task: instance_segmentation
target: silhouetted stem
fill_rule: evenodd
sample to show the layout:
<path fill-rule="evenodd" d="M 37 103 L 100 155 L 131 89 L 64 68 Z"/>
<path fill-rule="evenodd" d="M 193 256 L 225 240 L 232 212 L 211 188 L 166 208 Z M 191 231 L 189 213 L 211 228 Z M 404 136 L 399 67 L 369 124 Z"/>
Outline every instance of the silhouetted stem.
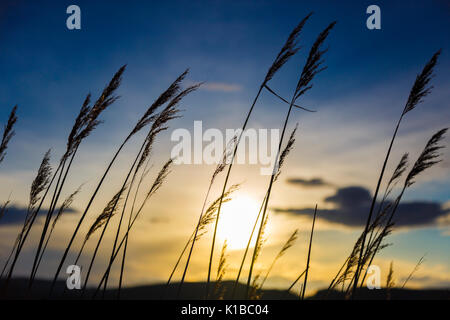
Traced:
<path fill-rule="evenodd" d="M 240 274 L 241 276 L 242 271 L 250 246 L 253 236 L 255 230 L 261 213 L 266 199 L 267 193 L 260 208 L 256 219 L 254 224 L 243 256 L 238 273 L 235 281 L 233 287 L 232 295 L 232 299 L 234 299 L 237 286 L 239 282 Z"/>
<path fill-rule="evenodd" d="M 16 263 L 21 251 L 30 231 L 40 209 L 57 174 L 61 168 L 61 163 L 60 163 L 52 178 L 49 183 L 48 187 L 47 187 L 45 192 L 41 199 L 39 205 L 35 211 L 31 213 L 31 220 L 27 225 L 28 218 L 28 214 L 25 220 L 24 225 L 19 235 L 18 240 L 16 252 L 10 268 L 5 282 L 3 291 L 7 291 L 12 274 Z"/>
<path fill-rule="evenodd" d="M 206 294 L 205 298 L 208 299 L 209 295 L 210 285 L 210 281 L 214 249 L 217 231 L 217 228 L 220 216 L 223 198 L 226 191 L 227 186 L 230 174 L 237 151 L 240 141 L 245 130 L 247 126 L 250 116 L 263 89 L 263 85 L 261 85 L 248 113 L 242 127 L 242 131 L 236 144 L 234 149 L 232 158 L 228 168 L 223 187 L 215 221 L 215 224 L 213 236 L 210 256 L 208 270 L 206 289 Z"/>
<path fill-rule="evenodd" d="M 51 210 L 49 210 L 45 224 L 42 233 L 37 252 L 35 257 L 34 266 L 30 280 L 29 284 L 29 288 L 31 288 L 41 261 L 43 255 L 45 251 L 46 246 L 41 250 L 43 241 L 47 232 L 48 226 L 50 224 L 53 213 L 55 209 L 63 187 L 65 183 L 68 173 L 69 172 L 74 159 L 78 149 L 79 145 L 77 146 L 72 154 L 71 158 L 68 165 L 62 181 L 59 187 L 59 190 L 56 196 L 52 202 Z M 49 240 L 51 235 L 50 234 L 47 240 L 47 244 Z M 66 160 L 64 160 L 63 167 L 64 168 Z M 63 171 L 61 169 L 61 174 Z M 55 191 L 56 194 L 56 188 Z M 58 188 L 58 183 L 57 186 Z"/>
<path fill-rule="evenodd" d="M 128 237 L 127 235 L 125 242 L 122 259 L 121 266 L 121 268 L 119 280 L 119 284 L 117 298 L 120 299 L 120 295 L 122 286 L 123 277 L 125 265 L 126 255 L 128 244 Z M 131 210 L 128 221 L 128 227 L 129 227 L 131 223 L 135 205 L 137 197 L 138 194 L 145 175 L 145 169 L 142 173 L 141 178 L 137 186 L 135 193 Z M 147 163 L 146 166 L 147 168 L 148 161 L 147 159 Z"/>
<path fill-rule="evenodd" d="M 272 187 L 276 173 L 274 172 L 277 170 L 273 170 L 267 192 L 266 200 L 264 204 L 263 214 L 261 219 L 261 223 L 258 232 L 256 243 L 260 241 L 262 229 L 263 224 L 266 217 L 267 208 L 271 193 Z M 280 153 L 282 146 L 282 144 L 286 129 L 289 118 L 295 99 L 295 93 L 290 104 L 289 109 L 286 116 L 278 148 L 277 154 L 275 160 L 275 164 L 277 164 Z M 249 273 L 247 281 L 246 296 L 248 299 L 249 295 L 250 283 L 251 281 L 254 263 L 256 258 L 256 247 L 253 251 L 252 261 L 251 261 Z"/>
<path fill-rule="evenodd" d="M 316 204 L 314 212 L 314 216 L 313 219 L 309 245 L 307 261 L 305 277 L 304 279 L 304 283 L 302 292 L 301 299 L 304 300 L 304 297 L 306 289 L 308 275 L 310 259 L 312 244 L 315 223 L 317 210 L 317 204 Z"/>
<path fill-rule="evenodd" d="M 99 238 L 89 265 L 85 280 L 82 291 L 82 296 L 84 295 L 87 285 L 92 268 L 94 262 L 99 248 L 102 241 L 107 228 L 112 216 L 112 215 L 113 214 L 109 215 L 105 223 L 100 236 Z M 125 179 L 121 188 L 122 191 L 124 189 L 133 170 L 145 145 L 145 143 L 143 143 L 141 147 L 141 148 L 136 156 L 134 161 Z M 118 197 L 115 202 L 112 211 L 113 212 L 119 201 L 120 197 Z"/>
<path fill-rule="evenodd" d="M 132 179 L 127 195 L 126 201 L 124 203 L 118 226 L 114 242 L 113 249 L 111 255 L 112 258 L 112 256 L 115 250 L 117 242 L 120 232 L 120 230 L 123 218 L 126 208 L 128 197 L 132 188 L 132 186 L 137 172 L 135 169 Z M 131 174 L 137 163 L 145 146 L 145 140 L 144 140 L 138 153 L 126 177 L 123 185 L 122 188 L 125 188 L 129 178 L 130 178 Z M 105 281 L 104 291 L 102 292 L 105 292 L 109 275 L 110 274 L 108 274 Z M 111 216 L 109 216 L 105 225 L 104 229 L 106 229 L 110 219 L 111 219 Z M 117 205 L 117 201 L 115 205 L 116 206 Z M 101 241 L 100 239 L 99 242 Z"/>
<path fill-rule="evenodd" d="M 352 298 L 353 300 L 358 285 L 359 275 L 361 267 L 362 260 L 364 255 L 364 249 L 366 237 L 371 220 L 374 208 L 380 187 L 391 151 L 395 138 L 399 128 L 399 126 L 403 117 L 403 112 L 398 121 L 387 152 L 377 184 L 370 208 L 369 214 L 366 223 L 365 228 L 363 232 L 360 253 L 356 270 L 354 276 L 355 280 L 353 284 Z"/>
<path fill-rule="evenodd" d="M 209 194 L 212 186 L 213 181 L 211 180 L 209 187 L 204 200 L 201 212 L 199 216 L 198 222 L 195 230 L 188 256 L 182 276 L 181 280 L 178 287 L 176 298 L 178 299 L 180 295 L 182 286 L 184 282 L 187 271 L 192 253 L 195 243 L 200 225 L 201 221 Z"/>
<path fill-rule="evenodd" d="M 128 140 L 128 138 L 124 140 L 124 141 L 116 152 L 105 171 L 92 196 L 91 197 L 86 208 L 81 216 L 72 236 L 65 250 L 58 266 L 52 282 L 49 295 L 51 296 L 52 294 L 58 277 L 69 251 L 85 217 L 90 207 L 105 179 L 114 162 Z"/>

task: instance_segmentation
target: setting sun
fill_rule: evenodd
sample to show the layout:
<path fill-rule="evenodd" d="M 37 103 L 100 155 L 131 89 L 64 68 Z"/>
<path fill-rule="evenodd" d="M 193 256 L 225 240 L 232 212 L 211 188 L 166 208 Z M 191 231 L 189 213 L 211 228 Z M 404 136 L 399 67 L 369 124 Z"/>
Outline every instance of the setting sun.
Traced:
<path fill-rule="evenodd" d="M 246 195 L 237 195 L 232 200 L 224 204 L 219 224 L 218 236 L 222 242 L 226 239 L 230 249 L 241 249 L 246 247 L 251 231 L 260 208 L 260 203 L 256 200 Z M 254 238 L 257 237 L 255 233 Z"/>

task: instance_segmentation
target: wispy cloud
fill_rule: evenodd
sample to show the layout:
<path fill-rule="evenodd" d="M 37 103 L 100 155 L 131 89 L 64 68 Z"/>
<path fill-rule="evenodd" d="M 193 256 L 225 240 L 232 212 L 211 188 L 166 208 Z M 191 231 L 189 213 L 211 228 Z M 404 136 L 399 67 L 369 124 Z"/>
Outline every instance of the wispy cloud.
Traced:
<path fill-rule="evenodd" d="M 204 82 L 200 88 L 200 89 L 208 91 L 221 92 L 237 92 L 242 90 L 243 88 L 241 85 L 232 83 L 218 82 Z M 196 84 L 199 82 L 192 82 L 192 84 Z"/>
<path fill-rule="evenodd" d="M 319 187 L 330 186 L 334 186 L 333 184 L 326 181 L 321 178 L 314 178 L 309 179 L 301 178 L 288 178 L 287 181 L 290 184 L 298 185 L 304 187 Z"/>

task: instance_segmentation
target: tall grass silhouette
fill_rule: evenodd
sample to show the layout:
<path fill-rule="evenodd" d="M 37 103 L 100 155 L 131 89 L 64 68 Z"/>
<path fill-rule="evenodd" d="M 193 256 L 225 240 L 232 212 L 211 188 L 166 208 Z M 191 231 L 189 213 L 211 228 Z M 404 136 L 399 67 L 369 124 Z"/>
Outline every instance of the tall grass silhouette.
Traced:
<path fill-rule="evenodd" d="M 177 270 L 181 269 L 181 277 L 176 286 L 175 297 L 181 298 L 198 241 L 211 230 L 211 245 L 202 261 L 209 266 L 206 273 L 204 299 L 236 298 L 241 278 L 248 262 L 248 272 L 245 282 L 244 299 L 261 299 L 264 293 L 263 288 L 277 263 L 298 241 L 298 228 L 294 231 L 278 250 L 268 266 L 260 267 L 261 254 L 270 237 L 267 233 L 270 213 L 269 207 L 273 188 L 286 164 L 286 160 L 294 147 L 298 123 L 284 142 L 294 108 L 306 111 L 312 111 L 298 102 L 312 87 L 317 74 L 324 70 L 324 55 L 329 50 L 323 47 L 336 22 L 330 23 L 317 37 L 309 51 L 290 100 L 282 97 L 268 85 L 281 68 L 299 51 L 298 39 L 311 14 L 310 12 L 291 32 L 263 79 L 244 119 L 241 133 L 229 141 L 224 150 L 221 160 L 213 171 L 192 230 L 172 269 L 167 269 L 169 276 L 160 296 L 166 299 Z M 105 236 L 109 230 L 113 236 L 99 280 L 95 282 L 92 298 L 104 297 L 110 283 L 111 271 L 117 260 L 120 269 L 116 297 L 120 299 L 123 282 L 126 277 L 127 251 L 131 244 L 129 236 L 150 201 L 167 180 L 175 160 L 169 158 L 162 166 L 151 183 L 147 185 L 146 177 L 151 169 L 153 151 L 161 133 L 167 130 L 171 121 L 181 117 L 180 105 L 184 98 L 200 88 L 203 83 L 187 86 L 184 82 L 189 72 L 188 68 L 178 76 L 145 110 L 114 152 L 70 234 L 52 278 L 48 297 L 54 297 L 56 284 L 62 269 L 75 245 L 77 237 L 82 237 L 80 247 L 75 249 L 75 265 L 83 257 L 90 261 L 78 299 L 86 297 L 94 268 L 100 250 L 108 245 Z M 364 283 L 370 266 L 379 252 L 389 245 L 385 241 L 394 229 L 397 210 L 405 193 L 415 182 L 417 177 L 442 160 L 443 139 L 448 129 L 444 128 L 432 135 L 411 167 L 409 153 L 403 153 L 382 191 L 383 182 L 397 135 L 405 116 L 417 107 L 432 91 L 431 80 L 441 52 L 439 49 L 431 58 L 416 78 L 396 125 L 383 161 L 362 233 L 358 236 L 348 256 L 328 286 L 326 297 L 334 290 L 340 290 L 349 298 L 355 298 L 358 290 Z M 45 153 L 31 184 L 25 218 L 3 266 L 1 276 L 1 296 L 7 296 L 17 265 L 32 230 L 38 231 L 38 240 L 32 244 L 32 262 L 27 284 L 29 294 L 40 268 L 47 257 L 46 252 L 61 218 L 71 207 L 82 187 L 71 192 L 60 204 L 60 199 L 70 178 L 71 168 L 81 145 L 102 122 L 101 115 L 119 98 L 117 94 L 126 68 L 126 64 L 118 69 L 96 100 L 91 104 L 91 93 L 86 96 L 67 138 L 65 149 L 53 168 L 51 164 L 50 150 Z M 231 270 L 228 245 L 230 238 L 224 241 L 217 263 L 215 278 L 212 269 L 215 259 L 216 244 L 223 204 L 232 201 L 241 184 L 229 185 L 233 165 L 242 136 L 263 91 L 270 93 L 287 106 L 273 169 L 256 218 L 250 227 L 247 243 L 235 275 L 229 276 Z M 93 222 L 84 235 L 80 235 L 94 203 L 100 196 L 106 178 L 111 172 L 125 146 L 146 129 L 148 130 L 137 144 L 138 150 L 126 168 L 126 174 L 114 188 L 116 192 L 100 212 L 96 212 Z M 298 297 L 304 300 L 312 271 L 311 262 L 314 234 L 319 211 L 315 205 L 305 262 L 298 264 L 297 277 L 285 291 L 287 295 L 299 282 L 301 286 Z M 0 164 L 5 158 L 7 149 L 15 132 L 17 106 L 14 106 L 5 124 L 0 144 Z M 391 298 L 392 289 L 395 285 L 392 262 L 386 280 L 387 298 Z M 403 283 L 404 288 L 424 261 L 422 257 Z M 213 198 L 213 188 L 223 173 L 224 175 L 218 194 Z M 7 213 L 10 198 L 0 208 L 0 219 Z M 233 281 L 230 293 L 224 277 L 230 277 Z M 96 234 L 92 252 L 85 249 Z M 42 214 L 42 228 L 38 218 Z M 399 193 L 392 199 L 394 192 Z"/>
<path fill-rule="evenodd" d="M 7 122 L 4 128 L 1 142 L 0 143 L 0 163 L 3 161 L 6 155 L 6 151 L 8 147 L 8 145 L 11 139 L 14 135 L 15 134 L 14 127 L 14 126 L 17 121 L 17 116 L 16 114 L 17 110 L 17 106 L 18 105 L 14 106 L 11 112 Z"/>
<path fill-rule="evenodd" d="M 385 157 L 375 190 L 364 230 L 362 234 L 361 249 L 359 252 L 359 258 L 354 276 L 352 297 L 354 297 L 358 282 L 361 269 L 363 262 L 363 257 L 365 253 L 365 243 L 368 230 L 372 217 L 379 190 L 394 142 L 401 123 L 405 115 L 411 111 L 431 92 L 432 88 L 429 84 L 433 75 L 434 69 L 441 51 L 439 49 L 432 57 L 425 66 L 420 74 L 417 76 L 409 95 L 406 103 L 395 127 L 394 132 Z"/>
<path fill-rule="evenodd" d="M 276 163 L 278 162 L 286 129 L 293 106 L 298 99 L 305 93 L 313 87 L 311 83 L 314 77 L 324 69 L 321 66 L 323 62 L 322 57 L 327 50 L 322 50 L 321 47 L 323 43 L 326 39 L 330 31 L 337 22 L 333 22 L 321 32 L 313 45 L 310 51 L 291 100 L 288 111 L 286 115 L 282 130 L 279 144 L 276 159 Z M 268 205 L 272 189 L 273 183 L 277 174 L 276 168 L 275 167 L 272 173 L 267 191 L 266 199 L 264 203 L 264 207 L 262 213 L 261 223 L 256 240 L 257 244 L 261 236 L 262 227 L 266 217 Z M 247 281 L 247 297 L 249 292 L 252 277 L 252 273 L 256 258 L 256 248 L 253 252 L 253 256 L 250 265 Z"/>
<path fill-rule="evenodd" d="M 291 57 L 297 53 L 299 49 L 296 42 L 299 35 L 312 13 L 310 13 L 296 26 L 289 36 L 286 42 L 278 54 L 268 71 L 262 83 L 261 84 L 249 110 L 242 126 L 242 132 L 239 136 L 233 152 L 230 164 L 228 168 L 222 190 L 222 194 L 221 198 L 223 198 L 228 182 L 234 161 L 242 135 L 246 128 L 251 115 L 256 104 L 264 88 L 268 88 L 268 83 L 280 69 Z M 211 272 L 212 265 L 214 254 L 215 242 L 222 204 L 222 201 L 220 201 L 216 217 L 209 262 L 206 289 L 206 297 L 209 297 L 209 291 Z M 274 93 L 270 88 L 269 92 Z M 283 98 L 282 101 L 287 102 Z"/>

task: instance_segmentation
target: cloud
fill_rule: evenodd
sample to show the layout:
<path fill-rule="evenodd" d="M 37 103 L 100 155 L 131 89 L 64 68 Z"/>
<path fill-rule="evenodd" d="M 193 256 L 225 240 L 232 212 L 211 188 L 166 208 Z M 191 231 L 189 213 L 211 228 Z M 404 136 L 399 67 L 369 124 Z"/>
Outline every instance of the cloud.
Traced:
<path fill-rule="evenodd" d="M 10 225 L 23 224 L 26 216 L 27 214 L 27 210 L 28 209 L 20 207 L 12 206 L 7 208 L 7 210 L 4 215 L 0 220 L 0 225 Z M 73 209 L 69 208 L 65 210 L 63 214 L 69 213 L 73 213 L 77 212 Z M 38 214 L 38 216 L 43 216 L 47 214 L 47 210 L 40 210 Z"/>
<path fill-rule="evenodd" d="M 438 227 L 442 230 L 442 234 L 446 236 L 450 236 L 450 213 L 446 213 L 448 214 L 439 217 L 436 221 L 438 225 Z M 446 204 L 442 207 L 446 209 L 443 209 L 448 211 L 446 212 L 450 212 L 450 208 L 448 206 L 448 202 Z"/>
<path fill-rule="evenodd" d="M 155 223 L 167 223 L 171 220 L 170 219 L 166 217 L 159 216 L 157 217 L 151 217 L 149 220 L 149 222 L 157 224 Z"/>
<path fill-rule="evenodd" d="M 321 178 L 313 178 L 309 179 L 299 178 L 291 178 L 287 179 L 287 183 L 298 185 L 304 187 L 319 187 L 328 186 L 332 186 L 334 185 L 330 183 L 325 181 Z"/>
<path fill-rule="evenodd" d="M 208 91 L 223 92 L 237 92 L 242 90 L 242 86 L 237 84 L 220 82 L 204 82 L 200 88 L 200 89 Z M 193 82 L 189 84 L 197 84 Z"/>
<path fill-rule="evenodd" d="M 234 84 L 224 83 L 216 82 L 212 82 L 210 83 L 206 83 L 202 86 L 204 90 L 212 91 L 231 92 L 236 92 L 242 90 L 242 88 L 240 85 Z"/>
<path fill-rule="evenodd" d="M 342 224 L 353 227 L 361 227 L 365 225 L 371 202 L 371 195 L 369 191 L 363 187 L 357 186 L 351 186 L 338 189 L 334 195 L 325 198 L 324 201 L 333 204 L 334 209 L 321 209 L 317 212 L 319 217 L 330 222 Z M 442 225 L 442 220 L 450 213 L 450 209 L 439 203 L 435 202 L 415 201 L 405 202 L 399 204 L 395 217 L 395 222 L 397 227 L 414 227 L 432 225 Z M 314 208 L 292 208 L 284 209 L 276 208 L 275 212 L 297 215 L 312 215 L 314 212 Z"/>
<path fill-rule="evenodd" d="M 368 190 L 362 187 L 356 186 L 347 187 L 338 189 L 335 195 L 324 198 L 325 202 L 330 202 L 342 208 L 351 208 L 354 206 L 358 207 L 363 206 L 368 206 L 371 202 L 372 198 Z"/>

